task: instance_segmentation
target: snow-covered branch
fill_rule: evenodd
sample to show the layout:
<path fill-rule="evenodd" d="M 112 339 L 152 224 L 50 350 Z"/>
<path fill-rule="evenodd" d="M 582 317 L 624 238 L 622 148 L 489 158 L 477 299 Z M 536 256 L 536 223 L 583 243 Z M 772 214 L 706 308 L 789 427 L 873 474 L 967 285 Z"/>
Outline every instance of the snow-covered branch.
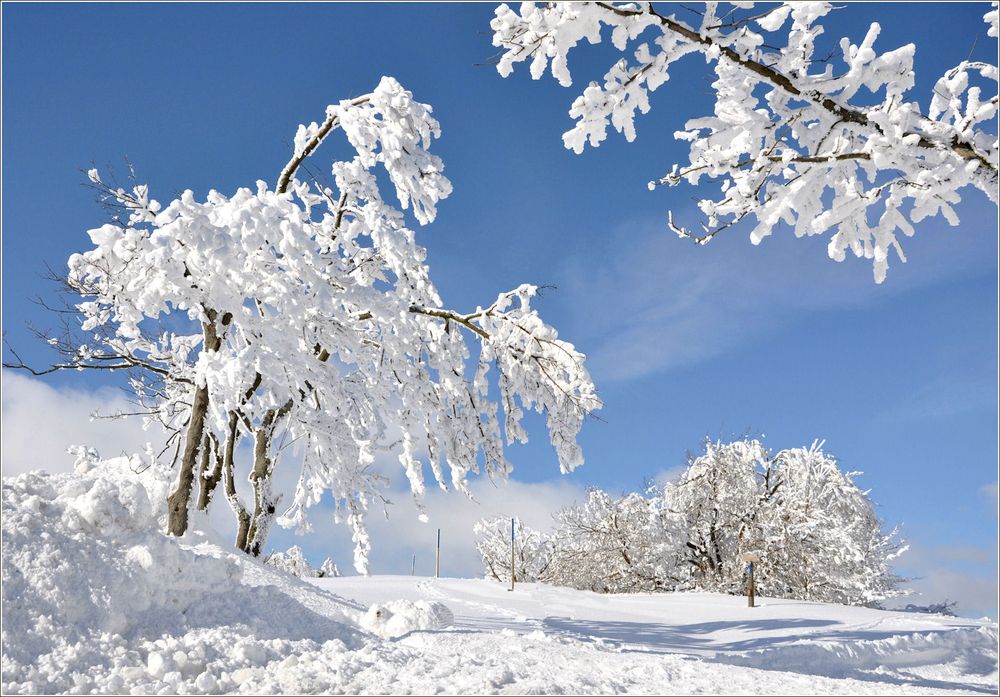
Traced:
<path fill-rule="evenodd" d="M 698 184 L 703 177 L 722 184 L 720 198 L 703 198 L 698 205 L 706 220 L 698 234 L 670 220 L 675 233 L 703 244 L 720 231 L 749 217 L 758 221 L 750 236 L 755 245 L 781 225 L 791 227 L 797 236 L 833 233 L 827 250 L 831 258 L 842 261 L 847 250 L 873 260 L 876 282 L 884 281 L 890 247 L 905 261 L 896 233 L 913 235 L 913 224 L 939 213 L 952 225 L 959 224 L 954 208 L 964 187 L 973 187 L 997 203 L 998 172 L 996 65 L 964 60 L 937 82 L 927 115 L 910 96 L 914 83 L 912 44 L 880 54 L 873 48 L 881 28 L 874 22 L 860 45 L 841 39 L 839 73 L 829 60 L 815 58 L 817 40 L 824 31 L 819 21 L 835 8 L 824 2 L 789 3 L 751 14 L 753 3 L 741 2 L 721 16 L 721 3 L 708 2 L 696 26 L 660 12 L 653 3 L 522 3 L 519 13 L 501 4 L 492 23 L 495 45 L 503 49 L 497 70 L 507 77 L 516 63 L 530 60 L 531 77 L 539 80 L 548 66 L 563 87 L 571 84 L 567 55 L 582 39 L 599 44 L 606 26 L 617 49 L 625 54 L 605 73 L 603 84 L 592 81 L 570 107 L 577 124 L 562 137 L 566 146 L 578 153 L 604 142 L 609 125 L 632 141 L 636 137 L 635 114 L 650 111 L 649 94 L 668 81 L 673 63 L 695 52 L 714 65 L 715 115 L 689 120 L 674 136 L 691 143 L 689 165 L 675 166 L 648 186 Z M 996 35 L 994 10 L 985 16 L 990 36 Z"/>

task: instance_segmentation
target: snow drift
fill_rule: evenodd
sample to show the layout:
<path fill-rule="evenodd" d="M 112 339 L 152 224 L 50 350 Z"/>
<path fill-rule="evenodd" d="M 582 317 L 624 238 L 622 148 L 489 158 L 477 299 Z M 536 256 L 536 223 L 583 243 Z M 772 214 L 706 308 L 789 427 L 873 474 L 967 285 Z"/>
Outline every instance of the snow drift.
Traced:
<path fill-rule="evenodd" d="M 37 471 L 3 480 L 2 652 L 4 692 L 115 691 L 140 677 L 175 688 L 209 690 L 217 683 L 212 663 L 231 646 L 235 655 L 255 664 L 272 653 L 265 642 L 279 640 L 339 641 L 345 646 L 359 644 L 358 612 L 331 597 L 323 608 L 310 607 L 295 595 L 318 595 L 297 579 L 222 549 L 206 532 L 193 532 L 181 540 L 163 535 L 158 511 L 146 486 L 137 477 L 110 464 L 79 474 L 49 475 Z M 117 673 L 119 680 L 102 680 Z"/>

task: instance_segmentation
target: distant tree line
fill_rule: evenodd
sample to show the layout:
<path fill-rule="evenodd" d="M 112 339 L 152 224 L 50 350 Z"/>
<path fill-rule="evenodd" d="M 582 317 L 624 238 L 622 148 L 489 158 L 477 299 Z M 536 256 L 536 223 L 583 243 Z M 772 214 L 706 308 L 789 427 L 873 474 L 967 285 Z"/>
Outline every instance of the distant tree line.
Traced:
<path fill-rule="evenodd" d="M 861 472 L 842 472 L 835 458 L 823 450 L 822 442 L 772 453 L 757 439 L 746 438 L 727 443 L 706 441 L 703 454 L 689 456 L 686 470 L 675 481 L 616 496 L 595 488 L 589 491 L 586 501 L 555 512 L 555 530 L 547 535 L 517 522 L 514 556 L 515 578 L 607 593 L 678 591 L 744 592 L 746 579 L 741 553 L 756 553 L 755 580 L 758 593 L 765 596 L 870 606 L 900 593 L 901 578 L 890 569 L 890 561 L 906 550 L 895 529 L 885 533 L 870 497 L 853 480 Z M 507 582 L 511 574 L 510 517 L 480 520 L 475 530 L 487 577 Z"/>

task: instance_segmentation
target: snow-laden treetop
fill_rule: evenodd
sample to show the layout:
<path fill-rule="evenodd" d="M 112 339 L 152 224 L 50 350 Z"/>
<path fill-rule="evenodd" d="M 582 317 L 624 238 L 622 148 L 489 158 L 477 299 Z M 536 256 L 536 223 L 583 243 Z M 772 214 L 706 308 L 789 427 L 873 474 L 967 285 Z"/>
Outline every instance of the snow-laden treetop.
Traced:
<path fill-rule="evenodd" d="M 424 456 L 440 486 L 467 492 L 467 476 L 483 467 L 490 476 L 505 476 L 512 469 L 504 454 L 504 442 L 527 441 L 521 422 L 525 407 L 544 412 L 561 471 L 568 472 L 584 461 L 576 437 L 586 414 L 602 406 L 579 352 L 539 317 L 532 304 L 538 289 L 528 283 L 498 295 L 495 301 L 461 312 L 445 308 L 424 264 L 426 253 L 400 211 L 380 193 L 375 168 L 381 168 L 394 187 L 399 206 L 424 226 L 435 219 L 438 203 L 453 190 L 439 158 L 428 149 L 441 130 L 428 105 L 418 103 L 394 78 L 384 77 L 372 93 L 327 107 L 324 123 L 298 126 L 292 156 L 273 190 L 263 181 L 228 196 L 212 190 L 202 202 L 189 190 L 165 206 L 150 198 L 145 184 L 128 191 L 106 185 L 94 169 L 89 178 L 123 214 L 89 233 L 94 248 L 69 258 L 69 284 L 86 299 L 78 306 L 91 339 L 75 346 L 60 345 L 68 357 L 66 367 L 133 369 L 133 386 L 149 413 L 174 432 L 177 483 L 170 499 L 169 531 L 182 535 L 197 467 L 205 507 L 220 479 L 241 526 L 236 546 L 259 554 L 278 502 L 270 490 L 271 477 L 285 443 L 294 443 L 306 453 L 297 490 L 280 523 L 305 526 L 305 510 L 329 490 L 355 531 L 356 565 L 362 570 L 369 543 L 361 521 L 370 500 L 384 500 L 385 479 L 373 465 L 379 451 L 395 451 L 417 499 L 424 493 Z M 332 164 L 333 187 L 295 178 L 300 165 L 338 127 L 356 151 L 352 158 Z M 245 437 L 253 442 L 253 504 L 244 503 L 233 484 L 237 448 Z M 481 345 L 474 374 L 467 378 L 468 338 Z M 496 375 L 497 399 L 490 394 L 489 376 Z"/>

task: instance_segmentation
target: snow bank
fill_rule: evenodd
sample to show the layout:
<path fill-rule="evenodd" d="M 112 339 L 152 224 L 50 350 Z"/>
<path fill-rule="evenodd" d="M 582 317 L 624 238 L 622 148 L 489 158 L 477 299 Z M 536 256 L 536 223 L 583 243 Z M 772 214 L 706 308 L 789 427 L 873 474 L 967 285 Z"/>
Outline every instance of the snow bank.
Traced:
<path fill-rule="evenodd" d="M 338 600 L 291 577 L 211 544 L 204 533 L 193 532 L 181 540 L 161 534 L 161 505 L 155 505 L 146 485 L 131 473 L 111 464 L 60 475 L 33 472 L 2 480 L 2 664 L 4 692 L 118 691 L 123 685 L 141 683 L 149 690 L 212 691 L 223 667 L 210 665 L 216 660 L 233 669 L 286 657 L 290 642 L 338 642 L 342 648 L 360 643 L 363 634 L 356 629 L 359 613 Z"/>
<path fill-rule="evenodd" d="M 811 642 L 778 647 L 732 655 L 717 654 L 714 660 L 728 664 L 783 671 L 792 671 L 836 678 L 855 677 L 867 671 L 910 669 L 926 666 L 941 666 L 956 664 L 957 674 L 991 675 L 997 672 L 998 633 L 996 627 L 985 626 L 944 632 L 913 633 L 872 640 Z"/>
<path fill-rule="evenodd" d="M 361 620 L 362 627 L 384 638 L 398 637 L 413 631 L 442 629 L 454 625 L 454 615 L 448 607 L 439 602 L 399 600 L 386 603 L 372 605 Z"/>

